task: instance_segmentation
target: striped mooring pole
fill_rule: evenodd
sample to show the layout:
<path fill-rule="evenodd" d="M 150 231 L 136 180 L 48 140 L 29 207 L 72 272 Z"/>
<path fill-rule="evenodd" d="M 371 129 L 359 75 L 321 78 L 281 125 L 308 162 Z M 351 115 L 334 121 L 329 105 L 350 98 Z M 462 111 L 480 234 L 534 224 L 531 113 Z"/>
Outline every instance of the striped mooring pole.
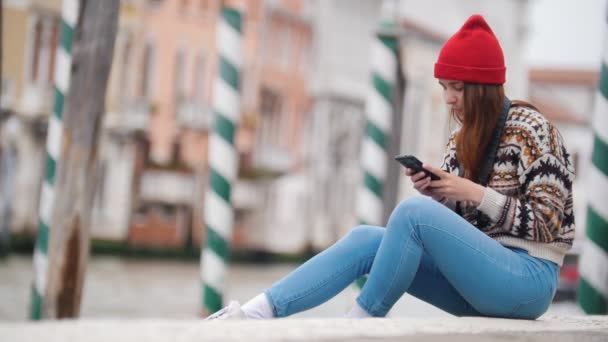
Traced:
<path fill-rule="evenodd" d="M 242 15 L 237 9 L 225 7 L 221 12 L 221 17 L 218 22 L 217 39 L 219 57 L 218 74 L 214 84 L 213 93 L 214 128 L 209 141 L 209 171 L 210 175 L 209 188 L 206 193 L 203 215 L 207 229 L 206 244 L 201 253 L 201 273 L 203 285 L 202 296 L 203 311 L 209 314 L 218 310 L 223 306 L 223 295 L 226 284 L 226 275 L 233 229 L 234 213 L 231 201 L 231 192 L 237 176 L 238 166 L 238 155 L 234 143 L 234 137 L 240 117 L 240 86 L 242 58 Z"/>
<path fill-rule="evenodd" d="M 41 320 L 47 283 L 48 263 L 48 247 L 55 192 L 55 185 L 58 163 L 62 145 L 64 100 L 69 90 L 72 60 L 72 43 L 79 13 L 80 0 L 63 0 L 60 40 L 56 53 L 54 88 L 55 92 L 53 111 L 49 118 L 48 125 L 46 148 L 46 161 L 44 179 L 42 185 L 40 198 L 38 231 L 34 251 L 34 283 L 32 287 L 31 296 L 30 318 L 34 320 Z"/>
<path fill-rule="evenodd" d="M 359 224 L 381 225 L 383 213 L 383 190 L 387 172 L 387 163 L 388 159 L 387 152 L 390 140 L 390 135 L 393 118 L 393 100 L 397 77 L 398 64 L 397 51 L 397 37 L 379 31 L 372 43 L 372 87 L 369 92 L 366 101 L 366 129 L 362 144 L 360 157 L 363 174 L 363 181 L 358 190 L 356 211 Z M 382 22 L 381 28 L 393 29 L 393 23 Z"/>
<path fill-rule="evenodd" d="M 372 68 L 371 72 L 372 86 L 367 96 L 365 113 L 366 117 L 366 127 L 361 149 L 360 160 L 362 169 L 363 179 L 357 191 L 356 213 L 359 224 L 381 225 L 383 217 L 383 194 L 387 171 L 388 151 L 393 120 L 394 110 L 393 104 L 398 74 L 398 36 L 387 32 L 395 29 L 394 20 L 381 20 L 378 32 L 372 42 L 371 59 Z M 363 276 L 356 281 L 357 287 L 362 288 L 367 278 Z"/>
<path fill-rule="evenodd" d="M 587 211 L 586 234 L 587 239 L 584 244 L 579 262 L 579 272 L 581 276 L 577 295 L 579 304 L 586 313 L 593 314 L 608 314 L 608 36 L 605 36 L 604 48 L 600 74 L 599 91 L 596 95 L 593 123 L 592 127 L 594 131 L 594 140 L 592 156 L 592 163 L 588 176 L 586 189 L 588 196 L 588 206 Z M 604 18 L 608 21 L 608 15 Z"/>

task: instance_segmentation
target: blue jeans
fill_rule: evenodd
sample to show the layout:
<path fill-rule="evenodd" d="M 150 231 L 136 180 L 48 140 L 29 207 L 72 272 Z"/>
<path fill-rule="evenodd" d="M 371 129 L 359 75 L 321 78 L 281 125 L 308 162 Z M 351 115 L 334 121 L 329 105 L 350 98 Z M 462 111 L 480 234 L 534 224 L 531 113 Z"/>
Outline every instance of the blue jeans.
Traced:
<path fill-rule="evenodd" d="M 445 206 L 427 197 L 419 196 L 401 202 L 392 212 L 386 228 L 362 225 L 355 228 L 333 245 L 309 260 L 265 291 L 276 317 L 284 317 L 320 305 L 337 294 L 362 275 L 370 274 L 357 300 L 358 304 L 372 316 L 384 317 L 401 296 L 406 292 L 449 313 L 459 316 L 484 316 L 529 319 L 536 319 L 548 309 L 556 290 L 559 268 L 554 262 L 529 256 L 526 250 L 504 247 Z"/>

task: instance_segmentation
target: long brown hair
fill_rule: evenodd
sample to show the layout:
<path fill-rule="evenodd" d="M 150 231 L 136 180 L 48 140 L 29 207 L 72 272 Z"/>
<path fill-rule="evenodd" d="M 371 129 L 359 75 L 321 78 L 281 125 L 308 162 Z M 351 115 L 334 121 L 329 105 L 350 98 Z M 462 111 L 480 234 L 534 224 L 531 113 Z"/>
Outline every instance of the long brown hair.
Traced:
<path fill-rule="evenodd" d="M 497 85 L 469 83 L 465 83 L 463 96 L 464 104 L 463 113 L 461 117 L 452 112 L 452 119 L 456 120 L 461 126 L 461 128 L 455 137 L 456 149 L 456 153 L 459 162 L 464 170 L 464 177 L 475 182 L 479 182 L 479 174 L 482 162 L 485 155 L 485 150 L 490 141 L 501 111 L 505 96 L 503 86 Z"/>

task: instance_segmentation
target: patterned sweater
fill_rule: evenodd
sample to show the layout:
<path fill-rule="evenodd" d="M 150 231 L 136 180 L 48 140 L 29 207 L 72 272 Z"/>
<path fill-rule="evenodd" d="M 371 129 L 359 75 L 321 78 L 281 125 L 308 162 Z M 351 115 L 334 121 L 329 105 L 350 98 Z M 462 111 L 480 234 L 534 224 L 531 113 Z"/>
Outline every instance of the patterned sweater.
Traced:
<path fill-rule="evenodd" d="M 442 202 L 453 210 L 460 204 L 461 216 L 503 245 L 526 249 L 530 255 L 552 261 L 561 266 L 565 253 L 571 248 L 574 236 L 575 225 L 573 209 L 572 185 L 574 178 L 574 167 L 561 136 L 556 128 L 538 112 L 526 107 L 511 107 L 503 131 L 497 154 L 482 201 L 477 208 L 469 203 Z M 454 174 L 458 174 L 458 163 L 454 138 L 454 132 L 450 137 L 441 169 Z"/>

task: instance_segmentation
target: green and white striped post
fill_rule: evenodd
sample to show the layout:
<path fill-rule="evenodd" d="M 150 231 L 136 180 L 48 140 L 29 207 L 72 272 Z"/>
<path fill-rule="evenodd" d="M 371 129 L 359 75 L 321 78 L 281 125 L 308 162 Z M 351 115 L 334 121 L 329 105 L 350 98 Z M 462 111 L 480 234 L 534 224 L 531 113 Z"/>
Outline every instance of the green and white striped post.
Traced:
<path fill-rule="evenodd" d="M 234 213 L 231 201 L 231 192 L 237 176 L 238 166 L 238 155 L 234 143 L 234 137 L 240 117 L 240 86 L 242 57 L 242 15 L 237 9 L 227 7 L 222 9 L 221 17 L 218 22 L 217 41 L 219 54 L 218 75 L 214 83 L 213 94 L 214 128 L 209 140 L 209 164 L 210 176 L 209 189 L 206 193 L 204 208 L 204 218 L 207 229 L 206 244 L 201 253 L 201 273 L 203 284 L 203 310 L 209 313 L 219 310 L 223 304 L 223 295 L 226 284 L 226 275 L 233 229 Z"/>
<path fill-rule="evenodd" d="M 356 211 L 358 220 L 361 224 L 381 225 L 383 213 L 383 188 L 387 173 L 388 149 L 393 118 L 393 100 L 397 77 L 398 62 L 397 53 L 397 36 L 386 34 L 380 31 L 372 43 L 372 80 L 373 86 L 368 94 L 366 102 L 366 130 L 362 145 L 360 158 L 363 174 L 363 181 L 358 190 Z M 388 23 L 389 27 L 385 23 L 382 28 L 392 28 L 392 23 Z"/>
<path fill-rule="evenodd" d="M 360 160 L 363 174 L 363 180 L 358 189 L 356 210 L 357 218 L 360 224 L 381 225 L 383 217 L 383 199 L 384 187 L 387 174 L 388 151 L 393 120 L 394 110 L 393 104 L 398 74 L 398 39 L 395 33 L 395 23 L 391 20 L 381 20 L 378 32 L 372 44 L 371 57 L 372 68 L 371 72 L 372 84 L 366 100 L 366 129 L 361 148 Z M 364 284 L 367 277 L 362 277 L 355 282 L 360 289 Z"/>
<path fill-rule="evenodd" d="M 49 118 L 46 147 L 46 170 L 41 190 L 39 212 L 39 223 L 33 259 L 34 263 L 34 282 L 31 293 L 30 319 L 41 320 L 47 283 L 48 263 L 48 245 L 55 193 L 54 193 L 58 162 L 61 150 L 63 129 L 63 114 L 64 100 L 69 90 L 72 60 L 72 46 L 75 28 L 78 19 L 80 0 L 63 0 L 60 41 L 57 48 L 56 54 L 54 88 L 55 94 L 53 111 Z"/>
<path fill-rule="evenodd" d="M 579 263 L 579 270 L 581 277 L 577 295 L 579 304 L 586 313 L 593 314 L 608 314 L 608 37 L 605 37 L 604 48 L 600 75 L 599 90 L 596 98 L 593 122 L 592 126 L 594 131 L 594 143 L 592 155 L 592 163 L 589 174 L 588 185 L 586 189 L 589 197 L 588 202 L 586 230 L 586 239 Z"/>

